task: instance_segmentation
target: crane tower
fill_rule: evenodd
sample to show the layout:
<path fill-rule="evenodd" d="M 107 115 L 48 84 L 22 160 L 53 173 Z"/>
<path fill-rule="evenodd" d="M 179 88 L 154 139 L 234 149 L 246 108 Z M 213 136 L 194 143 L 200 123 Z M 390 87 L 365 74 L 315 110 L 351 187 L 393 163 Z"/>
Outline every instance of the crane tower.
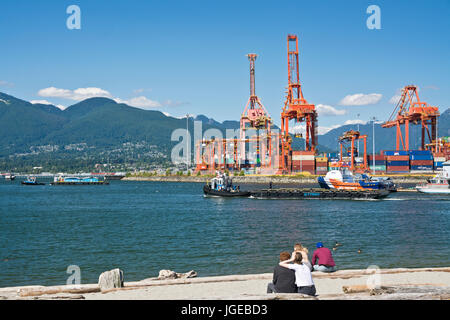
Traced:
<path fill-rule="evenodd" d="M 280 163 L 282 169 L 287 170 L 287 160 L 292 150 L 292 140 L 289 134 L 289 120 L 293 119 L 297 122 L 305 122 L 306 127 L 305 142 L 307 151 L 315 151 L 317 144 L 317 114 L 314 104 L 309 104 L 304 97 L 301 88 L 299 72 L 299 62 L 298 39 L 296 35 L 287 35 L 288 63 L 288 89 L 284 107 L 281 114 L 281 159 Z"/>

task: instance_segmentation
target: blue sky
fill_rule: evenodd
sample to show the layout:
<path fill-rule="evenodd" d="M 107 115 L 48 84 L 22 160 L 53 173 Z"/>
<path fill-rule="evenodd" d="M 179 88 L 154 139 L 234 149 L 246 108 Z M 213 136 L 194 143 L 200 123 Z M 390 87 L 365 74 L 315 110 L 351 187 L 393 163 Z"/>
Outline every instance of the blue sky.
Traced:
<path fill-rule="evenodd" d="M 92 95 L 105 95 L 141 108 L 161 110 L 175 116 L 204 114 L 217 120 L 238 120 L 249 96 L 249 78 L 247 53 L 257 53 L 256 70 L 256 92 L 275 122 L 279 124 L 287 83 L 286 36 L 290 33 L 299 35 L 300 57 L 300 74 L 305 98 L 320 107 L 319 124 L 322 130 L 358 119 L 365 121 L 373 116 L 386 121 L 395 106 L 390 101 L 405 84 L 419 85 L 421 99 L 444 110 L 449 107 L 450 77 L 450 0 L 420 1 L 247 1 L 156 1 L 120 0 L 46 1 L 2 0 L 0 4 L 0 91 L 31 101 L 45 100 L 56 105 L 68 106 Z M 66 25 L 68 5 L 78 5 L 81 10 L 81 30 L 69 30 Z M 368 6 L 374 4 L 381 8 L 381 30 L 369 30 L 366 25 Z"/>

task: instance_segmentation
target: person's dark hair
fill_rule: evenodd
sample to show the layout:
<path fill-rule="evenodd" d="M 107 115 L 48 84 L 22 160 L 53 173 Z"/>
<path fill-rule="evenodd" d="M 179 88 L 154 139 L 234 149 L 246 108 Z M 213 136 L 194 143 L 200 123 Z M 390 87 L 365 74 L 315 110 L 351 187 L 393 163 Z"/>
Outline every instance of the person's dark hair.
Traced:
<path fill-rule="evenodd" d="M 280 255 L 280 261 L 284 261 L 289 259 L 291 258 L 291 254 L 289 252 L 285 251 L 283 252 L 281 252 Z"/>
<path fill-rule="evenodd" d="M 297 264 L 302 264 L 302 260 L 303 258 L 301 253 L 300 252 L 296 252 L 294 261 L 293 262 Z"/>

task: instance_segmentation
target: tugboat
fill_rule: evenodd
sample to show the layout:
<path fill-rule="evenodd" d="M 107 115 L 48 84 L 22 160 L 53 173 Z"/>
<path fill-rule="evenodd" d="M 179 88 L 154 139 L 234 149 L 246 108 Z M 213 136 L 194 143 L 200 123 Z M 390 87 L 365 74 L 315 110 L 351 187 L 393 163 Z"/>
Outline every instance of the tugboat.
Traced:
<path fill-rule="evenodd" d="M 38 183 L 36 177 L 28 177 L 27 180 L 21 182 L 22 185 L 45 185 L 45 183 L 39 182 Z"/>
<path fill-rule="evenodd" d="M 450 194 L 450 161 L 448 161 L 443 164 L 443 171 L 432 178 L 427 180 L 427 183 L 416 186 L 416 190 L 421 193 L 438 194 Z"/>
<path fill-rule="evenodd" d="M 250 191 L 241 191 L 239 186 L 233 186 L 231 178 L 223 174 L 218 173 L 217 176 L 204 186 L 203 189 L 205 196 L 209 196 L 232 197 L 246 197 L 250 196 Z"/>
<path fill-rule="evenodd" d="M 370 180 L 373 181 L 377 181 L 383 184 L 385 188 L 386 189 L 391 192 L 397 192 L 397 186 L 392 180 L 390 177 L 370 177 Z"/>
<path fill-rule="evenodd" d="M 372 178 L 365 174 L 353 174 L 348 168 L 344 167 L 334 167 L 327 173 L 325 177 L 319 177 L 318 182 L 321 188 L 328 189 L 351 190 L 375 190 L 386 189 L 390 191 L 396 190 L 396 187 L 392 180 L 388 180 Z"/>

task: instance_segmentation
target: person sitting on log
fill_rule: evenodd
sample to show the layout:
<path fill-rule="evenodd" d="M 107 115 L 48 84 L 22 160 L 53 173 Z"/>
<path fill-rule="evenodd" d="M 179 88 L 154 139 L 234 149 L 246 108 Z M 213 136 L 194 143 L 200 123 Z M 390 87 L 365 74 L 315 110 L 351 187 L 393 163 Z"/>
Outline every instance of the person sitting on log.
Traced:
<path fill-rule="evenodd" d="M 314 251 L 312 259 L 312 264 L 315 271 L 328 272 L 332 272 L 336 271 L 336 266 L 330 249 L 324 247 L 322 242 L 318 242 L 316 246 L 318 248 Z"/>
<path fill-rule="evenodd" d="M 281 266 L 295 271 L 295 283 L 297 287 L 297 292 L 303 294 L 312 296 L 316 296 L 316 289 L 312 277 L 310 268 L 302 262 L 302 253 L 293 251 L 291 259 L 282 261 L 278 264 Z"/>
<path fill-rule="evenodd" d="M 268 284 L 267 289 L 267 293 L 297 293 L 297 288 L 295 284 L 295 271 L 284 268 L 278 265 L 274 269 L 273 278 L 272 282 Z M 292 257 L 289 252 L 284 251 L 280 253 L 280 262 L 288 260 Z"/>
<path fill-rule="evenodd" d="M 307 265 L 310 269 L 312 272 L 313 268 L 311 263 L 309 260 L 308 253 L 308 249 L 305 247 L 300 243 L 296 243 L 294 246 L 294 252 L 300 252 L 302 255 L 302 262 Z"/>

